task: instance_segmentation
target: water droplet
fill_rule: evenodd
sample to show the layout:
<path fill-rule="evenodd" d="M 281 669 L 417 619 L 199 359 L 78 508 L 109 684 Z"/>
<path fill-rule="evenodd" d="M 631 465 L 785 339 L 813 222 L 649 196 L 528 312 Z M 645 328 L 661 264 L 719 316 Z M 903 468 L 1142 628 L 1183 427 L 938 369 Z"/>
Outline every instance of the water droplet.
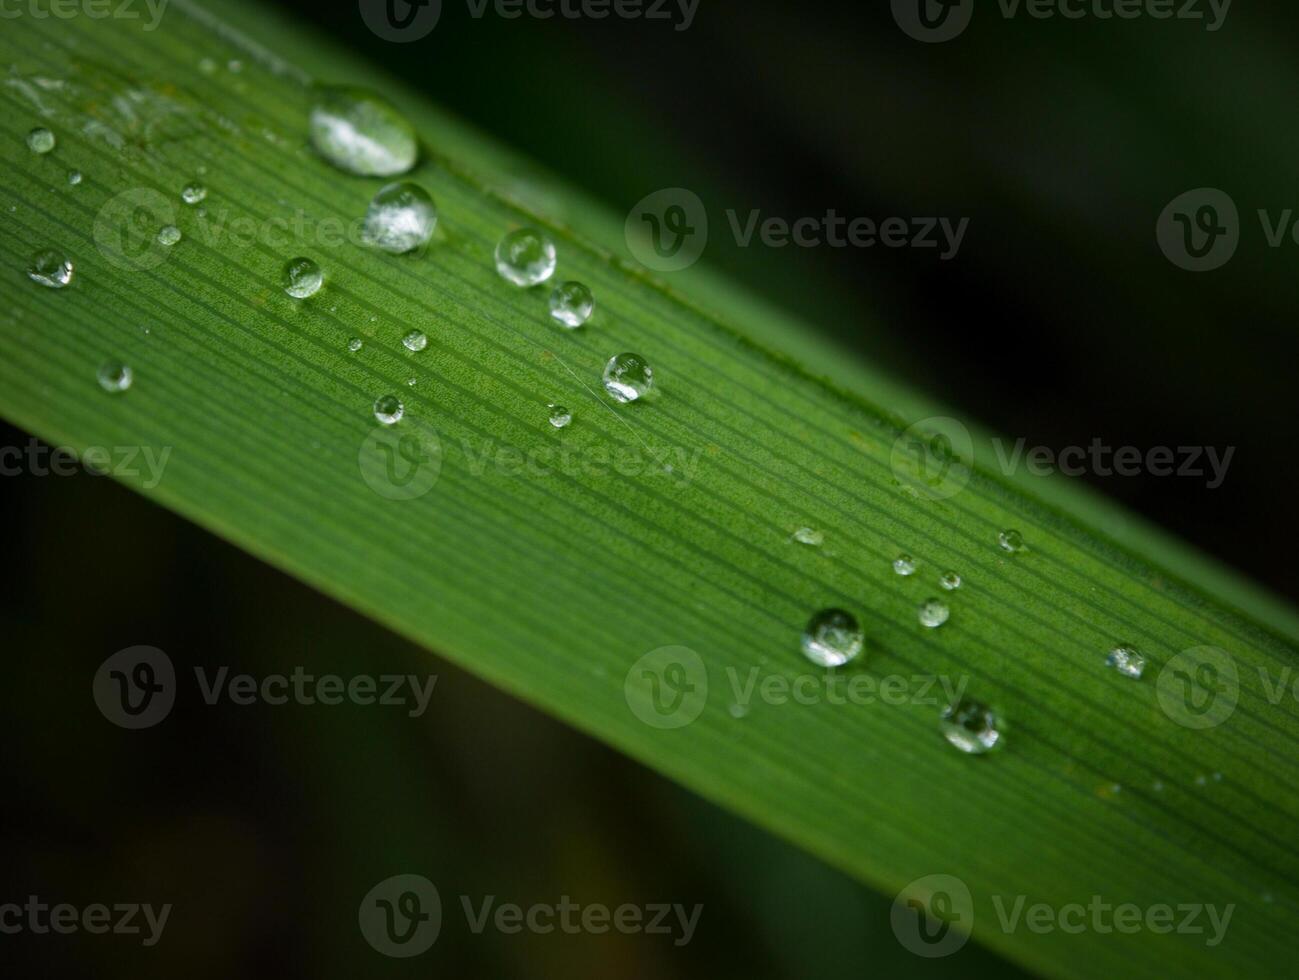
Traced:
<path fill-rule="evenodd" d="M 558 285 L 550 295 L 549 306 L 551 317 L 571 330 L 577 328 L 588 322 L 594 310 L 594 298 L 590 289 L 580 282 L 570 281 Z"/>
<path fill-rule="evenodd" d="M 68 184 L 71 186 L 77 186 L 82 182 L 83 176 L 81 172 L 76 170 L 73 170 L 68 173 L 67 178 Z"/>
<path fill-rule="evenodd" d="M 169 247 L 178 243 L 182 238 L 182 232 L 175 226 L 169 225 L 163 227 L 158 233 L 157 240 L 161 245 Z"/>
<path fill-rule="evenodd" d="M 1144 656 L 1135 648 L 1127 645 L 1120 645 L 1113 648 L 1106 657 L 1106 664 L 1125 676 L 1134 679 L 1141 679 L 1146 663 Z"/>
<path fill-rule="evenodd" d="M 797 542 L 806 545 L 814 547 L 820 547 L 824 541 L 824 536 L 821 531 L 808 527 L 803 527 L 796 530 L 793 535 L 793 539 Z"/>
<path fill-rule="evenodd" d="M 892 565 L 893 569 L 897 575 L 907 577 L 913 575 L 916 571 L 917 566 L 915 560 L 909 555 L 903 554 L 894 559 Z"/>
<path fill-rule="evenodd" d="M 316 294 L 322 287 L 324 280 L 323 271 L 317 263 L 308 258 L 299 257 L 291 260 L 285 265 L 282 275 L 282 284 L 286 293 L 293 298 L 306 299 Z"/>
<path fill-rule="evenodd" d="M 940 578 L 940 585 L 949 592 L 960 588 L 963 581 L 961 576 L 954 571 L 949 571 L 944 573 Z"/>
<path fill-rule="evenodd" d="M 1004 530 L 998 534 L 998 541 L 1001 548 L 1008 553 L 1018 553 L 1024 549 L 1024 542 L 1022 534 L 1015 530 Z"/>
<path fill-rule="evenodd" d="M 29 149 L 34 153 L 41 155 L 50 153 L 56 146 L 56 138 L 48 128 L 40 127 L 32 130 L 28 133 L 26 140 Z"/>
<path fill-rule="evenodd" d="M 997 717 L 993 711 L 981 702 L 969 697 L 963 697 L 944 709 L 941 716 L 940 729 L 947 741 L 959 750 L 968 754 L 984 754 L 1000 742 Z"/>
<path fill-rule="evenodd" d="M 438 218 L 437 208 L 431 196 L 420 186 L 406 181 L 387 185 L 374 196 L 367 211 L 362 231 L 362 238 L 367 244 L 393 254 L 403 254 L 425 245 L 432 237 Z"/>
<path fill-rule="evenodd" d="M 362 89 L 343 87 L 324 87 L 317 89 L 310 115 L 310 133 L 313 146 L 329 162 L 344 172 L 365 176 L 394 176 L 408 172 L 415 164 L 418 154 L 418 141 L 413 127 L 392 105 L 374 93 Z"/>
<path fill-rule="evenodd" d="M 553 243 L 546 235 L 532 228 L 522 228 L 506 234 L 497 245 L 495 252 L 495 262 L 498 273 L 509 282 L 521 287 L 531 287 L 547 281 L 554 274 L 557 263 L 556 249 Z"/>
<path fill-rule="evenodd" d="M 553 403 L 548 406 L 550 424 L 557 429 L 561 429 L 566 427 L 572 422 L 572 414 L 566 407 Z"/>
<path fill-rule="evenodd" d="M 198 63 L 200 71 L 209 75 L 215 73 L 217 66 L 215 61 L 209 57 L 203 57 Z"/>
<path fill-rule="evenodd" d="M 826 667 L 839 667 L 855 659 L 862 651 L 864 634 L 856 618 L 849 613 L 838 609 L 828 609 L 816 613 L 810 620 L 801 637 L 801 648 L 804 655 L 816 665 Z"/>
<path fill-rule="evenodd" d="M 748 715 L 749 709 L 747 705 L 736 703 L 732 703 L 728 708 L 729 715 L 734 719 L 738 720 L 742 719 Z"/>
<path fill-rule="evenodd" d="M 615 400 L 624 403 L 636 401 L 649 393 L 653 386 L 653 371 L 649 364 L 639 355 L 632 353 L 623 353 L 613 357 L 608 361 L 603 374 L 603 382 L 606 389 Z"/>
<path fill-rule="evenodd" d="M 384 425 L 394 425 L 401 420 L 404 415 L 404 406 L 401 400 L 394 395 L 385 395 L 376 400 L 374 407 L 374 413 L 377 420 Z"/>
<path fill-rule="evenodd" d="M 938 598 L 930 598 L 921 604 L 918 611 L 919 623 L 928 628 L 938 628 L 948 621 L 950 613 L 949 607 Z"/>
<path fill-rule="evenodd" d="M 353 337 L 348 342 L 347 349 L 348 347 L 349 352 L 355 353 L 361 350 L 363 346 L 363 342 L 361 338 L 357 337 Z"/>
<path fill-rule="evenodd" d="M 50 288 L 63 288 L 72 281 L 74 274 L 74 266 L 71 259 L 52 249 L 38 251 L 32 258 L 27 271 L 29 276 L 33 281 Z"/>
<path fill-rule="evenodd" d="M 181 192 L 182 201 L 186 204 L 191 206 L 199 204 L 205 200 L 208 192 L 205 186 L 196 182 L 191 182 L 184 187 Z"/>
<path fill-rule="evenodd" d="M 111 393 L 119 393 L 124 392 L 130 388 L 133 382 L 133 372 L 130 367 L 119 362 L 106 362 L 99 367 L 97 373 L 97 380 L 100 387 L 105 391 Z"/>
<path fill-rule="evenodd" d="M 417 379 L 414 377 L 408 378 L 406 384 L 410 387 L 415 387 L 417 384 Z"/>
<path fill-rule="evenodd" d="M 416 353 L 421 352 L 427 348 L 428 340 L 427 335 L 420 331 L 411 331 L 402 340 L 403 346 L 410 351 Z"/>

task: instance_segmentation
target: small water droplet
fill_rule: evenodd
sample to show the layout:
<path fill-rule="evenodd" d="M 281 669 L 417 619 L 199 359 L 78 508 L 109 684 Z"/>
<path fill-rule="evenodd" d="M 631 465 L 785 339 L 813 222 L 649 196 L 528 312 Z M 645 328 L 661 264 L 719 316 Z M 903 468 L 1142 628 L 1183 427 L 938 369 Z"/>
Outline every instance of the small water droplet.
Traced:
<path fill-rule="evenodd" d="M 909 555 L 903 554 L 896 557 L 892 563 L 893 569 L 897 575 L 905 577 L 911 576 L 916 572 L 917 566 L 915 560 Z"/>
<path fill-rule="evenodd" d="M 322 287 L 324 280 L 324 274 L 320 266 L 313 260 L 303 257 L 291 259 L 285 266 L 282 273 L 282 284 L 285 292 L 293 298 L 306 299 L 316 294 Z"/>
<path fill-rule="evenodd" d="M 1009 553 L 1018 553 L 1024 549 L 1024 542 L 1022 534 L 1015 530 L 1004 530 L 998 534 L 999 546 L 1005 551 Z"/>
<path fill-rule="evenodd" d="M 197 182 L 191 182 L 184 187 L 181 192 L 181 196 L 182 200 L 185 204 L 193 206 L 199 204 L 205 200 L 208 192 L 205 186 Z"/>
<path fill-rule="evenodd" d="M 411 352 L 421 352 L 427 348 L 428 340 L 427 335 L 420 331 L 412 331 L 406 334 L 402 341 L 404 347 Z"/>
<path fill-rule="evenodd" d="M 572 329 L 580 327 L 590 319 L 594 310 L 594 298 L 590 289 L 580 282 L 570 281 L 559 284 L 553 291 L 549 300 L 550 316 L 566 327 Z"/>
<path fill-rule="evenodd" d="M 1001 741 L 997 717 L 993 711 L 981 702 L 969 697 L 963 697 L 944 709 L 941 716 L 940 730 L 949 743 L 966 754 L 983 754 L 995 747 Z"/>
<path fill-rule="evenodd" d="M 133 382 L 133 372 L 130 367 L 119 362 L 106 362 L 97 369 L 97 380 L 100 387 L 105 391 L 111 393 L 119 393 L 124 392 L 130 388 Z"/>
<path fill-rule="evenodd" d="M 1127 645 L 1118 645 L 1109 652 L 1106 658 L 1107 665 L 1125 676 L 1134 679 L 1141 679 L 1146 665 L 1145 657 L 1135 648 Z"/>
<path fill-rule="evenodd" d="M 161 245 L 169 247 L 178 243 L 182 238 L 182 233 L 175 225 L 169 225 L 163 227 L 158 233 L 157 240 Z"/>
<path fill-rule="evenodd" d="M 26 140 L 28 146 L 31 151 L 39 155 L 49 154 L 56 146 L 56 138 L 52 131 L 43 127 L 32 129 L 28 134 Z"/>
<path fill-rule="evenodd" d="M 608 361 L 603 374 L 603 382 L 606 389 L 615 400 L 622 403 L 634 402 L 648 394 L 653 388 L 653 371 L 649 364 L 639 355 L 632 353 L 623 353 L 613 357 Z"/>
<path fill-rule="evenodd" d="M 38 251 L 32 258 L 27 271 L 29 276 L 33 281 L 50 288 L 62 288 L 70 284 L 74 276 L 74 266 L 72 260 L 61 253 L 52 249 Z"/>
<path fill-rule="evenodd" d="M 406 181 L 386 185 L 374 196 L 367 210 L 361 235 L 366 244 L 393 254 L 404 254 L 425 245 L 433 235 L 438 219 L 438 212 L 432 197 L 420 186 Z"/>
<path fill-rule="evenodd" d="M 556 249 L 553 243 L 546 235 L 532 228 L 521 228 L 505 235 L 498 244 L 495 251 L 495 264 L 499 275 L 516 286 L 531 287 L 549 280 L 555 272 L 557 261 Z"/>
<path fill-rule="evenodd" d="M 555 403 L 548 404 L 550 424 L 555 428 L 560 429 L 567 427 L 572 421 L 572 414 L 566 407 Z"/>
<path fill-rule="evenodd" d="M 808 527 L 803 527 L 796 530 L 793 535 L 793 539 L 799 543 L 813 547 L 820 547 L 824 541 L 824 536 L 821 531 Z"/>
<path fill-rule="evenodd" d="M 962 578 L 956 571 L 949 571 L 944 573 L 940 578 L 940 585 L 946 590 L 951 591 L 959 589 L 963 582 Z"/>
<path fill-rule="evenodd" d="M 815 664 L 824 667 L 839 667 L 855 659 L 861 652 L 864 640 L 864 634 L 856 618 L 849 613 L 838 609 L 826 609 L 815 614 L 808 623 L 801 637 L 801 648 L 804 655 Z"/>
<path fill-rule="evenodd" d="M 82 183 L 83 177 L 82 172 L 75 170 L 71 170 L 67 176 L 67 181 L 70 186 L 76 186 Z"/>
<path fill-rule="evenodd" d="M 353 337 L 348 342 L 347 349 L 348 347 L 349 352 L 355 353 L 361 350 L 363 346 L 363 342 L 361 338 L 357 337 Z"/>
<path fill-rule="evenodd" d="M 918 611 L 919 623 L 928 628 L 938 628 L 948 621 L 950 613 L 949 607 L 938 598 L 930 598 L 921 604 Z"/>
<path fill-rule="evenodd" d="M 397 109 L 375 93 L 363 89 L 346 87 L 323 87 L 316 90 L 309 122 L 312 145 L 325 159 L 339 169 L 356 175 L 388 177 L 406 173 L 414 166 L 418 155 L 418 140 L 413 127 Z"/>
<path fill-rule="evenodd" d="M 415 387 L 417 384 L 417 378 L 413 377 L 408 378 L 406 384 L 410 387 Z"/>
<path fill-rule="evenodd" d="M 377 420 L 384 425 L 394 425 L 401 420 L 404 415 L 404 406 L 401 400 L 394 395 L 385 395 L 377 399 L 374 406 L 374 413 Z"/>

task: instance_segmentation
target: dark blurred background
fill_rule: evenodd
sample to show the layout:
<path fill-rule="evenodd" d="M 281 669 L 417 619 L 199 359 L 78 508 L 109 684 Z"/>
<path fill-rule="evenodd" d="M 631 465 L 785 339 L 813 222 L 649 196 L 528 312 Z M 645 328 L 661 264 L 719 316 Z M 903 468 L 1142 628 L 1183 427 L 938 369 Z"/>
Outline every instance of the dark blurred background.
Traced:
<path fill-rule="evenodd" d="M 421 44 L 389 45 L 365 30 L 352 3 L 325 8 L 303 1 L 281 7 L 372 57 L 449 109 L 600 198 L 620 215 L 654 189 L 684 185 L 700 194 L 715 225 L 705 262 L 796 313 L 873 363 L 1030 445 L 1238 447 L 1222 487 L 1176 478 L 1085 478 L 1099 489 L 1291 599 L 1299 592 L 1288 498 L 1299 468 L 1290 444 L 1299 306 L 1295 244 L 1269 248 L 1255 213 L 1299 208 L 1299 137 L 1289 118 L 1298 84 L 1299 11 L 1282 4 L 1234 6 L 1217 33 L 1196 22 L 1004 19 L 986 3 L 959 40 L 922 45 L 901 33 L 886 4 L 703 0 L 689 31 L 662 22 L 470 18 L 465 4 L 446 0 L 439 28 Z M 972 945 L 947 960 L 923 961 L 901 950 L 888 928 L 888 901 L 437 660 L 107 481 L 86 476 L 0 478 L 14 578 L 0 591 L 14 674 L 0 699 L 6 724 L 4 835 L 9 892 L 76 901 L 173 901 L 179 909 L 155 951 L 84 936 L 14 956 L 42 975 L 152 976 L 355 975 L 710 977 L 1015 976 L 1015 970 Z M 703 902 L 703 921 L 689 946 L 650 936 L 472 935 L 450 915 L 435 950 L 412 962 L 378 958 L 357 933 L 355 906 L 379 878 L 412 870 L 429 876 L 451 908 L 460 894 L 518 902 Z M 252 673 L 437 673 L 431 708 L 417 720 L 392 707 L 204 706 L 191 680 L 194 665 Z M 833 209 L 843 216 L 970 218 L 961 252 L 945 263 L 930 249 L 739 248 L 724 232 L 727 209 L 795 219 Z M 167 650 L 184 679 L 177 707 L 152 737 L 109 726 L 90 699 L 91 676 L 109 653 L 142 642 Z M 1197 276 L 1173 266 L 1155 246 L 1155 221 L 1174 196 L 1203 185 L 1226 189 L 1242 211 L 1241 249 L 1224 269 Z M 3 428 L 0 445 L 26 445 L 27 435 Z"/>

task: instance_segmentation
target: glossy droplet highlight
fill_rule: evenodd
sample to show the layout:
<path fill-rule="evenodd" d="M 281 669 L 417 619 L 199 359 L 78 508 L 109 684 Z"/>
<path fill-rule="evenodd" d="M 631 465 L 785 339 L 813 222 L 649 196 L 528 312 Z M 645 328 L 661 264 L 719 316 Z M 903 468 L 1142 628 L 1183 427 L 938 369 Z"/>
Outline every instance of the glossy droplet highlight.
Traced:
<path fill-rule="evenodd" d="M 32 129 L 28 134 L 26 140 L 29 149 L 34 153 L 41 155 L 50 153 L 55 147 L 56 139 L 52 131 L 43 127 Z"/>
<path fill-rule="evenodd" d="M 408 350 L 415 353 L 421 352 L 427 348 L 428 344 L 428 337 L 422 331 L 411 331 L 402 340 L 403 346 Z"/>
<path fill-rule="evenodd" d="M 71 186 L 76 186 L 82 183 L 83 177 L 82 172 L 74 170 L 68 173 L 67 178 L 68 184 Z"/>
<path fill-rule="evenodd" d="M 29 278 L 41 285 L 50 288 L 62 288 L 70 284 L 74 276 L 74 266 L 72 260 L 58 251 L 51 249 L 46 249 L 38 252 L 32 257 L 27 270 Z"/>
<path fill-rule="evenodd" d="M 557 429 L 561 429 L 567 427 L 572 421 L 572 414 L 566 407 L 553 403 L 548 406 L 549 414 L 549 421 L 552 426 Z"/>
<path fill-rule="evenodd" d="M 182 232 L 175 226 L 169 225 L 162 228 L 158 233 L 157 240 L 161 245 L 169 247 L 178 243 L 182 238 Z"/>
<path fill-rule="evenodd" d="M 859 657 L 863 646 L 864 635 L 856 618 L 850 613 L 837 609 L 829 609 L 818 612 L 811 618 L 801 637 L 801 650 L 808 660 L 821 667 L 839 667 Z"/>
<path fill-rule="evenodd" d="M 551 317 L 569 329 L 575 329 L 586 323 L 594 312 L 594 298 L 590 289 L 580 282 L 570 281 L 558 285 L 550 295 L 549 306 Z"/>
<path fill-rule="evenodd" d="M 821 531 L 808 527 L 803 527 L 796 530 L 793 535 L 793 539 L 798 543 L 813 547 L 818 547 L 822 545 L 825 537 Z"/>
<path fill-rule="evenodd" d="M 377 399 L 374 406 L 374 415 L 379 422 L 384 425 L 394 425 L 401 420 L 404 415 L 404 406 L 401 400 L 395 395 L 385 395 Z"/>
<path fill-rule="evenodd" d="M 106 362 L 100 366 L 97 372 L 97 380 L 100 387 L 105 391 L 111 393 L 122 393 L 129 389 L 133 382 L 133 373 L 130 367 L 119 362 Z"/>
<path fill-rule="evenodd" d="M 557 256 L 554 244 L 544 233 L 532 228 L 522 228 L 507 234 L 500 240 L 495 251 L 495 264 L 499 275 L 516 286 L 531 287 L 549 280 L 554 274 L 557 263 Z"/>
<path fill-rule="evenodd" d="M 1126 645 L 1120 645 L 1113 648 L 1106 657 L 1107 666 L 1132 679 L 1140 679 L 1143 675 L 1146 664 L 1145 658 L 1136 648 Z"/>
<path fill-rule="evenodd" d="M 921 604 L 918 610 L 918 618 L 921 625 L 927 628 L 938 628 L 948 621 L 950 614 L 949 606 L 937 598 L 930 598 Z"/>
<path fill-rule="evenodd" d="M 324 282 L 324 274 L 320 266 L 310 258 L 301 257 L 290 260 L 285 266 L 282 275 L 282 283 L 284 290 L 289 296 L 299 299 L 306 299 L 316 294 L 321 288 Z"/>
<path fill-rule="evenodd" d="M 201 184 L 196 182 L 192 182 L 184 187 L 181 192 L 182 201 L 186 204 L 192 206 L 197 205 L 204 201 L 207 196 L 207 188 Z"/>
<path fill-rule="evenodd" d="M 361 338 L 357 337 L 353 337 L 348 341 L 347 348 L 350 352 L 355 353 L 359 351 L 363 348 L 363 342 Z"/>
<path fill-rule="evenodd" d="M 420 186 L 406 181 L 387 185 L 378 192 L 372 200 L 366 214 L 362 231 L 364 243 L 392 254 L 404 254 L 425 245 L 433 235 L 438 217 L 437 209 L 431 196 Z"/>
<path fill-rule="evenodd" d="M 998 542 L 1001 549 L 1009 553 L 1020 553 L 1024 548 L 1024 540 L 1022 534 L 1015 530 L 1002 530 L 998 536 Z"/>
<path fill-rule="evenodd" d="M 917 565 L 914 559 L 909 555 L 903 554 L 894 559 L 892 566 L 895 573 L 900 576 L 907 577 L 914 575 L 917 569 Z"/>
<path fill-rule="evenodd" d="M 983 754 L 995 747 L 1001 741 L 997 718 L 994 712 L 984 704 L 972 698 L 964 697 L 942 710 L 940 729 L 949 743 L 966 754 Z"/>
<path fill-rule="evenodd" d="M 603 382 L 606 389 L 615 400 L 622 403 L 633 402 L 647 395 L 653 388 L 653 370 L 645 359 L 635 353 L 624 353 L 612 357 L 608 362 L 603 374 Z"/>
<path fill-rule="evenodd" d="M 945 590 L 952 591 L 960 588 L 962 584 L 962 577 L 954 571 L 947 571 L 940 578 L 940 584 Z"/>
<path fill-rule="evenodd" d="M 388 177 L 406 173 L 414 166 L 418 155 L 418 143 L 414 129 L 401 113 L 379 96 L 363 89 L 346 87 L 321 87 L 316 90 L 309 120 L 311 143 L 321 156 L 340 170 L 356 175 Z"/>

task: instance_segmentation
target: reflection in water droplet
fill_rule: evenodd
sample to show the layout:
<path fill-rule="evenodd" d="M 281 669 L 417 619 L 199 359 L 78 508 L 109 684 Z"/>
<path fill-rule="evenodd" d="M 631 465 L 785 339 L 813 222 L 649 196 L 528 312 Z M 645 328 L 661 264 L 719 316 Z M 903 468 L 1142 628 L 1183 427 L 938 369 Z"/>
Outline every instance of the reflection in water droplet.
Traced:
<path fill-rule="evenodd" d="M 196 205 L 204 201 L 207 196 L 207 190 L 205 186 L 196 182 L 189 183 L 182 189 L 181 196 L 184 203 L 191 206 Z"/>
<path fill-rule="evenodd" d="M 327 161 L 345 172 L 365 176 L 394 176 L 408 172 L 415 164 L 418 153 L 417 137 L 412 126 L 392 105 L 374 93 L 358 88 L 324 87 L 317 90 L 310 114 L 310 133 L 313 146 Z"/>
<path fill-rule="evenodd" d="M 548 407 L 550 424 L 557 429 L 561 429 L 567 427 L 572 421 L 572 413 L 564 406 L 552 403 Z"/>
<path fill-rule="evenodd" d="M 1024 540 L 1022 534 L 1015 530 L 1004 530 L 998 534 L 998 541 L 1001 548 L 1008 553 L 1018 553 L 1024 549 Z"/>
<path fill-rule="evenodd" d="M 374 407 L 374 413 L 377 420 L 384 425 L 394 425 L 401 420 L 404 415 L 404 406 L 400 399 L 393 395 L 385 395 L 376 400 Z"/>
<path fill-rule="evenodd" d="M 915 560 L 909 555 L 903 554 L 895 558 L 892 564 L 893 569 L 897 575 L 905 577 L 911 576 L 916 572 L 917 566 Z"/>
<path fill-rule="evenodd" d="M 603 382 L 606 389 L 615 400 L 624 403 L 633 402 L 643 397 L 651 391 L 653 386 L 653 370 L 643 358 L 633 353 L 624 353 L 615 356 L 608 361 L 603 376 Z"/>
<path fill-rule="evenodd" d="M 404 347 L 412 352 L 421 352 L 427 348 L 428 342 L 427 336 L 422 331 L 412 331 L 405 336 L 402 342 Z"/>
<path fill-rule="evenodd" d="M 83 177 L 82 172 L 75 170 L 68 172 L 67 179 L 69 186 L 76 186 L 82 183 Z"/>
<path fill-rule="evenodd" d="M 941 716 L 940 730 L 949 743 L 966 754 L 983 754 L 995 747 L 1001 741 L 997 718 L 994 712 L 981 702 L 969 697 L 963 697 L 944 709 Z"/>
<path fill-rule="evenodd" d="M 548 280 L 554 274 L 557 263 L 556 251 L 553 242 L 544 234 L 532 228 L 522 228 L 506 234 L 497 245 L 495 252 L 495 262 L 498 273 L 509 282 L 521 287 L 532 287 Z"/>
<path fill-rule="evenodd" d="M 103 390 L 110 393 L 119 393 L 124 392 L 130 388 L 133 382 L 133 373 L 130 367 L 119 362 L 107 362 L 100 366 L 97 372 L 97 382 Z"/>
<path fill-rule="evenodd" d="M 962 577 L 954 571 L 948 571 L 941 576 L 940 583 L 943 588 L 950 591 L 955 590 L 960 588 L 962 584 Z"/>
<path fill-rule="evenodd" d="M 1110 667 L 1127 677 L 1134 679 L 1141 679 L 1146 663 L 1144 656 L 1135 648 L 1127 645 L 1120 645 L 1113 648 L 1106 657 L 1106 664 Z"/>
<path fill-rule="evenodd" d="M 47 128 L 41 127 L 32 130 L 28 133 L 26 141 L 29 148 L 32 152 L 41 155 L 47 154 L 55 148 L 56 139 L 53 133 Z"/>
<path fill-rule="evenodd" d="M 839 609 L 827 609 L 814 614 L 801 636 L 801 648 L 804 655 L 816 665 L 826 667 L 839 667 L 855 659 L 861 652 L 864 640 L 864 634 L 856 618 L 849 613 Z"/>
<path fill-rule="evenodd" d="M 71 282 L 74 276 L 74 266 L 72 260 L 61 253 L 52 249 L 46 249 L 38 252 L 32 257 L 27 270 L 29 276 L 33 281 L 50 288 L 63 288 Z"/>
<path fill-rule="evenodd" d="M 161 245 L 169 247 L 178 243 L 182 238 L 182 232 L 175 226 L 169 225 L 162 228 L 158 233 L 157 240 Z"/>
<path fill-rule="evenodd" d="M 950 614 L 949 607 L 938 598 L 930 598 L 920 605 L 918 612 L 919 623 L 928 628 L 937 628 L 947 622 Z"/>
<path fill-rule="evenodd" d="M 801 527 L 794 532 L 793 538 L 796 542 L 813 547 L 820 547 L 824 541 L 824 536 L 821 531 L 808 527 Z"/>
<path fill-rule="evenodd" d="M 367 211 L 362 230 L 362 239 L 367 244 L 393 254 L 404 254 L 425 245 L 433 235 L 438 218 L 437 206 L 426 190 L 412 183 L 402 182 L 387 185 L 374 196 Z"/>
<path fill-rule="evenodd" d="M 316 294 L 322 287 L 324 280 L 324 273 L 318 264 L 309 258 L 299 257 L 289 261 L 285 266 L 282 275 L 282 284 L 285 291 L 289 296 L 299 299 L 306 299 Z"/>
<path fill-rule="evenodd" d="M 348 350 L 353 353 L 360 351 L 363 346 L 363 342 L 361 338 L 357 337 L 353 337 L 348 342 Z"/>
<path fill-rule="evenodd" d="M 591 290 L 582 283 L 569 281 L 558 285 L 553 291 L 549 300 L 549 306 L 551 317 L 569 329 L 579 328 L 589 320 L 594 310 L 594 298 Z"/>

